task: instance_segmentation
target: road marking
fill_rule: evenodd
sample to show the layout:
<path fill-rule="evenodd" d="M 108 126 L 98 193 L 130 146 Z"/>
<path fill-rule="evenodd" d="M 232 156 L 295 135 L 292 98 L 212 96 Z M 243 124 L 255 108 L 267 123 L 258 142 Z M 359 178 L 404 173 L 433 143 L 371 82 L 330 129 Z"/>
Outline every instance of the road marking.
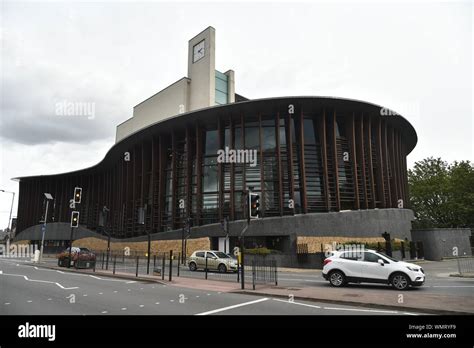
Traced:
<path fill-rule="evenodd" d="M 32 300 L 29 300 L 26 302 L 31 303 L 32 303 Z"/>
<path fill-rule="evenodd" d="M 418 316 L 419 314 L 407 312 L 402 313 L 406 315 Z"/>
<path fill-rule="evenodd" d="M 118 293 L 119 292 L 115 290 L 114 293 Z"/>
<path fill-rule="evenodd" d="M 174 302 L 174 300 L 170 300 L 170 302 Z"/>
<path fill-rule="evenodd" d="M 9 304 L 11 303 L 8 302 L 4 303 L 4 305 L 11 305 Z"/>
<path fill-rule="evenodd" d="M 127 281 L 126 284 L 129 284 L 136 283 L 136 281 Z"/>
<path fill-rule="evenodd" d="M 467 288 L 474 287 L 474 285 L 451 285 L 441 286 L 443 285 L 437 286 L 435 285 L 430 287 L 437 288 Z"/>
<path fill-rule="evenodd" d="M 201 296 L 197 295 L 196 294 L 196 298 L 199 298 Z"/>
<path fill-rule="evenodd" d="M 262 298 L 260 299 L 243 303 L 230 306 L 217 309 L 205 312 L 195 314 L 198 315 L 208 315 L 224 311 L 229 310 L 240 307 L 254 304 L 266 301 L 269 299 L 267 298 Z"/>
<path fill-rule="evenodd" d="M 158 305 L 161 303 L 157 302 L 154 304 Z"/>
<path fill-rule="evenodd" d="M 48 297 L 48 301 L 51 301 L 53 299 L 49 298 Z"/>
<path fill-rule="evenodd" d="M 84 298 L 85 297 L 89 296 L 87 294 L 83 294 Z"/>
<path fill-rule="evenodd" d="M 288 300 L 277 299 L 273 298 L 273 300 L 281 302 L 293 304 L 298 305 L 305 306 L 309 307 L 316 308 L 320 309 L 321 307 L 319 306 L 306 304 L 304 303 L 295 302 L 291 302 Z"/>
<path fill-rule="evenodd" d="M 356 311 L 363 312 L 385 313 L 389 313 L 394 314 L 398 313 L 397 311 L 381 310 L 362 309 L 345 308 L 335 307 L 323 307 L 323 309 L 330 310 Z"/>
<path fill-rule="evenodd" d="M 107 314 L 109 312 L 105 311 L 100 312 L 103 314 Z"/>
<path fill-rule="evenodd" d="M 26 276 L 25 275 L 13 274 L 9 274 L 1 272 L 0 274 L 5 275 L 22 277 L 26 280 L 28 281 L 35 282 L 47 283 L 56 285 L 62 289 L 67 290 L 78 289 L 78 287 L 65 287 L 63 286 L 59 283 L 50 281 L 40 280 L 30 279 Z"/>
<path fill-rule="evenodd" d="M 122 311 L 124 311 L 128 309 L 124 307 L 125 308 L 121 308 Z"/>
<path fill-rule="evenodd" d="M 142 303 L 139 307 L 143 308 L 144 306 Z"/>
<path fill-rule="evenodd" d="M 103 295 L 102 291 L 101 293 L 100 291 L 99 295 Z"/>

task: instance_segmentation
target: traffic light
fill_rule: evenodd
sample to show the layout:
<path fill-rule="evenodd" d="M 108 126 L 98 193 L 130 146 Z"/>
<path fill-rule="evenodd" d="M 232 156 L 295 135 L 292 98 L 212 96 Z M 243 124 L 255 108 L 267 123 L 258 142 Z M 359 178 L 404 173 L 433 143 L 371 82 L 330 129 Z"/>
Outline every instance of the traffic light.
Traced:
<path fill-rule="evenodd" d="M 79 187 L 75 187 L 74 192 L 74 203 L 77 204 L 81 203 L 82 188 Z"/>
<path fill-rule="evenodd" d="M 256 219 L 259 218 L 260 213 L 259 208 L 260 205 L 259 200 L 260 197 L 259 194 L 254 193 L 250 193 L 249 196 L 249 212 L 250 218 Z"/>
<path fill-rule="evenodd" d="M 72 211 L 71 218 L 71 227 L 76 228 L 79 226 L 79 211 Z"/>

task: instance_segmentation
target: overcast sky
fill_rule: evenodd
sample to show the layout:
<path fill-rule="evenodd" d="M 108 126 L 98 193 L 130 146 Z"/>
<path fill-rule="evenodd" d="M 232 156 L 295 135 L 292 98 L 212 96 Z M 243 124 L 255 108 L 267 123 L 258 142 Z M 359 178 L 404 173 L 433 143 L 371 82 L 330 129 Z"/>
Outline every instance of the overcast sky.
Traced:
<path fill-rule="evenodd" d="M 98 3 L 65 1 L 33 2 L 1 1 L 1 48 L 0 189 L 18 192 L 18 183 L 11 181 L 13 177 L 63 172 L 84 168 L 98 163 L 114 143 L 116 125 L 132 116 L 132 107 L 187 74 L 187 41 L 211 24 L 216 30 L 216 68 L 221 71 L 235 70 L 236 92 L 250 98 L 298 95 L 333 96 L 364 100 L 393 109 L 408 119 L 416 129 L 419 142 L 408 158 L 409 165 L 428 156 L 441 157 L 447 161 L 474 160 L 473 91 L 473 22 L 473 8 L 470 1 L 450 3 L 418 2 L 411 1 L 396 5 L 389 2 L 361 2 L 357 4 L 342 2 L 264 2 L 256 4 L 241 2 L 186 3 L 107 1 Z M 56 115 L 57 104 L 65 101 L 88 103 L 95 106 L 95 118 Z M 11 195 L 0 192 L 0 230 L 7 226 Z M 13 215 L 16 216 L 17 195 Z"/>

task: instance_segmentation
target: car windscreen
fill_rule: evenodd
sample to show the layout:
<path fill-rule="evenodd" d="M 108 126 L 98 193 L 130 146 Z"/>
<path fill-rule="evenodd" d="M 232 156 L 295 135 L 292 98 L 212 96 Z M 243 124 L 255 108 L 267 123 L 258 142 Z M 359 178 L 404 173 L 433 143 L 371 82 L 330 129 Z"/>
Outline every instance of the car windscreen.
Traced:
<path fill-rule="evenodd" d="M 222 252 L 215 252 L 215 255 L 219 258 L 228 258 L 230 257 L 226 254 Z"/>

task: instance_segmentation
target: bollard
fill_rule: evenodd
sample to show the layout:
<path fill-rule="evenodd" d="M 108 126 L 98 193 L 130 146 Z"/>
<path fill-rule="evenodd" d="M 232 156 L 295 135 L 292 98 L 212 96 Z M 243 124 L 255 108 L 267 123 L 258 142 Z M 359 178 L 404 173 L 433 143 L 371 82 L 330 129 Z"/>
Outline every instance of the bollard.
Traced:
<path fill-rule="evenodd" d="M 114 256 L 113 269 L 113 273 L 115 276 L 116 266 L 116 256 Z"/>
<path fill-rule="evenodd" d="M 96 271 L 96 260 L 94 260 L 93 269 L 94 274 Z"/>
<path fill-rule="evenodd" d="M 277 265 L 276 260 L 272 261 L 274 262 L 275 280 L 275 284 L 277 287 L 278 283 L 278 276 Z"/>
<path fill-rule="evenodd" d="M 156 266 L 156 253 L 153 258 L 153 267 L 155 270 Z"/>
<path fill-rule="evenodd" d="M 207 254 L 206 252 L 205 265 L 205 278 L 207 281 L 208 277 L 208 259 Z"/>
<path fill-rule="evenodd" d="M 180 274 L 180 265 L 181 255 L 182 254 L 178 253 L 178 257 L 177 268 L 177 275 L 179 278 Z"/>
<path fill-rule="evenodd" d="M 170 250 L 170 256 L 169 273 L 169 280 L 171 283 L 172 279 L 172 273 L 173 257 L 173 250 Z"/>
<path fill-rule="evenodd" d="M 163 251 L 162 266 L 162 280 L 164 280 L 165 268 L 165 254 Z"/>
<path fill-rule="evenodd" d="M 138 277 L 139 260 L 139 256 L 137 256 L 136 259 L 136 277 Z"/>
<path fill-rule="evenodd" d="M 252 286 L 254 291 L 255 289 L 255 283 L 256 279 L 255 268 L 256 264 L 255 266 L 255 260 L 256 259 L 252 260 Z"/>
<path fill-rule="evenodd" d="M 104 253 L 102 253 L 101 270 L 102 269 L 104 269 Z"/>

